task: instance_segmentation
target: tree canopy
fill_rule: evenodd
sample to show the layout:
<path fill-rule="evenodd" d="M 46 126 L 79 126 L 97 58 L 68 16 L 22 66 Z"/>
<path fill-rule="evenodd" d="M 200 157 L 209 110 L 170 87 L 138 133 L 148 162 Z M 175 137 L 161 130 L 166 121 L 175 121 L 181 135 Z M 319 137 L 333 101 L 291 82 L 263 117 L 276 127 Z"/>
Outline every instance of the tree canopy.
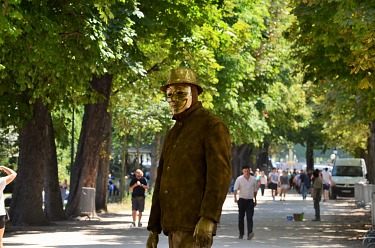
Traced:
<path fill-rule="evenodd" d="M 69 141 L 72 110 L 79 110 L 82 126 L 77 153 L 85 154 L 83 147 L 93 145 L 90 149 L 94 154 L 77 156 L 73 179 L 86 181 L 71 183 L 78 188 L 87 182 L 95 186 L 95 176 L 100 175 L 101 148 L 110 140 L 110 129 L 116 137 L 133 136 L 135 140 L 150 144 L 155 136 L 165 132 L 172 123 L 160 86 L 167 80 L 169 69 L 177 67 L 189 67 L 195 71 L 204 90 L 200 98 L 204 106 L 220 116 L 229 126 L 234 146 L 249 144 L 255 147 L 264 147 L 286 141 L 305 143 L 309 138 L 324 144 L 324 134 L 330 137 L 332 146 L 341 146 L 354 152 L 364 148 L 368 123 L 374 120 L 373 104 L 374 34 L 374 4 L 370 1 L 295 1 L 289 6 L 287 2 L 271 0 L 263 1 L 231 0 L 126 1 L 120 0 L 63 2 L 43 0 L 35 1 L 17 1 L 5 0 L 0 8 L 0 130 L 10 129 L 21 134 L 24 141 L 32 139 L 27 130 L 37 131 L 38 124 L 52 131 L 47 138 L 56 141 L 58 150 L 67 146 Z M 30 167 L 37 167 L 41 171 L 53 163 L 56 149 L 52 143 L 40 145 L 41 149 L 47 149 L 53 156 L 46 155 L 32 165 L 18 164 L 25 176 Z M 345 140 L 357 129 L 359 136 L 350 143 Z M 37 180 L 38 190 L 42 188 L 43 180 Z M 30 157 L 38 155 L 38 149 L 34 149 Z M 44 180 L 56 177 L 45 174 Z M 95 164 L 88 168 L 90 158 Z M 42 209 L 41 201 L 36 208 Z M 20 151 L 23 155 L 29 151 Z M 43 117 L 38 119 L 36 113 Z"/>

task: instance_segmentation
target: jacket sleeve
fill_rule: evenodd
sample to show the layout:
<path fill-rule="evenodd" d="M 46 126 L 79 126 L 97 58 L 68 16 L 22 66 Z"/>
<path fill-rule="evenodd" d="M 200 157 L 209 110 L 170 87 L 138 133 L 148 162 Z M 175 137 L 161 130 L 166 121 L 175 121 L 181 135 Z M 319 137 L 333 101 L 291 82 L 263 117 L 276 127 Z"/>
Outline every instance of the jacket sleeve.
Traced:
<path fill-rule="evenodd" d="M 200 211 L 200 217 L 204 217 L 212 220 L 217 223 L 220 219 L 223 204 L 227 195 L 232 176 L 231 155 L 231 142 L 228 129 L 223 122 L 219 121 L 210 126 L 206 140 L 204 142 L 204 148 L 206 164 L 206 184 Z"/>

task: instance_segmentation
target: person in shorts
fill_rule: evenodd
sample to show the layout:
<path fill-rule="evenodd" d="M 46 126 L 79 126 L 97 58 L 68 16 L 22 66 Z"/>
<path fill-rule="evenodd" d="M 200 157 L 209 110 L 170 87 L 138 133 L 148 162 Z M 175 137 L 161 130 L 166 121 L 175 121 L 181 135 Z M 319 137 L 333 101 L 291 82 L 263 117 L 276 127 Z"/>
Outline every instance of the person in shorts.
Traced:
<path fill-rule="evenodd" d="M 322 171 L 323 189 L 324 193 L 323 196 L 323 202 L 324 202 L 329 199 L 328 193 L 329 193 L 330 186 L 332 178 L 331 174 L 328 170 L 328 167 L 327 167 Z"/>
<path fill-rule="evenodd" d="M 285 201 L 286 192 L 290 186 L 289 181 L 289 179 L 287 175 L 285 169 L 284 171 L 283 169 L 282 174 L 279 178 L 279 182 L 278 182 L 280 189 L 280 201 Z"/>
<path fill-rule="evenodd" d="M 273 200 L 275 200 L 275 196 L 277 193 L 278 180 L 279 176 L 277 172 L 275 167 L 273 167 L 271 172 L 269 174 L 269 188 L 271 189 L 271 193 Z"/>
<path fill-rule="evenodd" d="M 132 193 L 132 215 L 133 221 L 131 225 L 133 227 L 137 226 L 136 225 L 136 221 L 137 213 L 138 210 L 138 227 L 142 227 L 141 219 L 145 204 L 145 191 L 148 190 L 147 180 L 144 176 L 143 178 L 143 174 L 142 170 L 138 169 L 135 172 L 135 177 L 131 180 L 130 185 L 130 190 Z"/>

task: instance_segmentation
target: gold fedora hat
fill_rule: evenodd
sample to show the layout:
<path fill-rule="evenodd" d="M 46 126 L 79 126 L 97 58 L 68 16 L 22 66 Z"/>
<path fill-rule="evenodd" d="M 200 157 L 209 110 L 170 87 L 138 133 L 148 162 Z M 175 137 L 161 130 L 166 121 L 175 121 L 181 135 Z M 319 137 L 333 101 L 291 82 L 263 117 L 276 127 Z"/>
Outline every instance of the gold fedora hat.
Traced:
<path fill-rule="evenodd" d="M 194 71 L 188 68 L 178 68 L 176 69 L 172 69 L 170 72 L 168 82 L 160 88 L 163 92 L 166 92 L 166 90 L 169 85 L 176 84 L 189 84 L 194 85 L 197 87 L 198 91 L 198 95 L 200 95 L 203 91 L 202 86 L 198 85 Z"/>

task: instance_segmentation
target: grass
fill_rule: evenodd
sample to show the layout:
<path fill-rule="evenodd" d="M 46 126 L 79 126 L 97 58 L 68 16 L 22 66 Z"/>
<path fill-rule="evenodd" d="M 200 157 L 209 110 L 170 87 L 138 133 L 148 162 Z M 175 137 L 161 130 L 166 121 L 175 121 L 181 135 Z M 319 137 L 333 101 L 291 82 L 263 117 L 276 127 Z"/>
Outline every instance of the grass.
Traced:
<path fill-rule="evenodd" d="M 132 204 L 131 201 L 131 195 L 129 194 L 120 202 L 121 201 L 115 202 L 108 202 L 107 207 L 109 213 L 117 213 L 123 211 L 131 211 Z M 152 195 L 153 194 L 147 194 L 145 204 L 145 210 L 149 210 L 151 209 Z M 4 194 L 4 199 L 9 196 L 12 194 Z M 9 211 L 9 207 L 6 207 L 6 210 Z"/>
<path fill-rule="evenodd" d="M 120 203 L 120 201 L 116 202 L 110 202 L 107 204 L 107 208 L 109 213 L 115 213 L 123 211 L 131 211 L 132 204 L 131 201 L 131 195 L 127 195 Z M 145 210 L 151 210 L 152 196 L 151 194 L 147 194 L 145 202 Z"/>

